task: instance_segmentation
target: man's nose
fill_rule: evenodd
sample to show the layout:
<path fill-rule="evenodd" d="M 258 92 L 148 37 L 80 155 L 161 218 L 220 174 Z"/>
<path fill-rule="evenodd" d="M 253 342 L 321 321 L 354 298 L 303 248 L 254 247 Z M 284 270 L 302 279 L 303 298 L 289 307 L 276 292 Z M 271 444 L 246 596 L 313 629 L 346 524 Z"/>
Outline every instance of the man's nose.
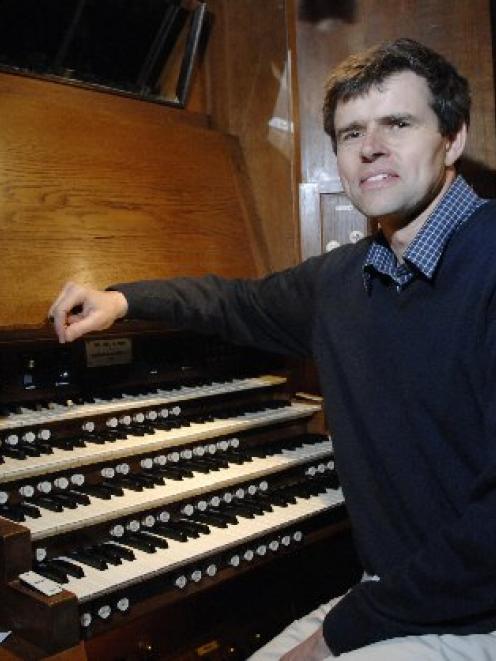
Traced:
<path fill-rule="evenodd" d="M 363 160 L 368 161 L 373 161 L 380 157 L 385 155 L 389 152 L 384 138 L 376 127 L 366 131 L 361 143 L 360 154 Z"/>

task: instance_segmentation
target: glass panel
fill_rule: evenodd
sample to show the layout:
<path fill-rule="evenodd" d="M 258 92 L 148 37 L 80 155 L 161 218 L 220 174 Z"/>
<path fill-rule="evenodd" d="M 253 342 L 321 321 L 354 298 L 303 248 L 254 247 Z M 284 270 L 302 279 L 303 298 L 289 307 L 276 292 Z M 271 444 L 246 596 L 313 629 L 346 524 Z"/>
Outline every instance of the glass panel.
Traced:
<path fill-rule="evenodd" d="M 205 3 L 180 0 L 0 0 L 0 67 L 33 74 L 61 78 L 71 82 L 80 81 L 85 84 L 102 86 L 137 95 L 155 98 L 178 105 L 184 105 L 192 66 L 206 9 Z"/>

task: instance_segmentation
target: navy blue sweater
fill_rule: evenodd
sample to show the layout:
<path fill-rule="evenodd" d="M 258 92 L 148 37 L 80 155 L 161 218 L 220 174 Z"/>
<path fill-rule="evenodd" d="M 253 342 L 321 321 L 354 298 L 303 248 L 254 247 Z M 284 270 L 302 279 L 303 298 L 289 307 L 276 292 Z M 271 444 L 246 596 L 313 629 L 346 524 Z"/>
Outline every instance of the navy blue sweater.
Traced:
<path fill-rule="evenodd" d="M 334 442 L 337 466 L 361 559 L 367 572 L 381 576 L 381 581 L 357 584 L 328 615 L 324 624 L 324 636 L 335 655 L 387 638 L 423 633 L 468 633 L 496 631 L 496 203 L 489 202 L 474 213 L 451 239 L 432 282 L 420 277 L 399 293 L 387 278 L 376 277 L 368 294 L 362 281 L 362 266 L 370 238 L 258 281 L 224 280 L 213 276 L 117 285 L 129 302 L 129 316 L 163 320 L 173 327 L 220 333 L 226 338 L 270 350 L 313 357 L 317 364 Z"/>

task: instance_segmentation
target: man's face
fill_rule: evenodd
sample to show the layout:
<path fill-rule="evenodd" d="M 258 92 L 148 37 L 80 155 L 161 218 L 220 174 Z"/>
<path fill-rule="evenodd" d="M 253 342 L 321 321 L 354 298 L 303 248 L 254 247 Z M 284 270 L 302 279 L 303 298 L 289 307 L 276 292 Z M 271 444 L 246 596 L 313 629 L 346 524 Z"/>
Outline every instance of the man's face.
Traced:
<path fill-rule="evenodd" d="M 431 96 L 426 81 L 411 71 L 391 75 L 378 86 L 372 87 L 367 94 L 338 104 L 335 113 L 335 124 L 337 144 L 337 163 L 344 190 L 356 207 L 367 216 L 403 225 L 419 215 L 438 195 L 446 178 L 446 166 L 450 164 L 450 140 L 440 135 L 437 117 L 429 104 Z"/>

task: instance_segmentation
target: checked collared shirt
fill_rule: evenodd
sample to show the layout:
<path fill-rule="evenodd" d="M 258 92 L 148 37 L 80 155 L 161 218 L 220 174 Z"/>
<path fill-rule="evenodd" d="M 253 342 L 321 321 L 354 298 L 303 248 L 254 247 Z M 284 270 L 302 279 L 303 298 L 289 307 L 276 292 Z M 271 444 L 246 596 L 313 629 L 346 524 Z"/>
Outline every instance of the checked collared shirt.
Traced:
<path fill-rule="evenodd" d="M 433 276 L 443 253 L 451 237 L 479 206 L 484 205 L 488 201 L 480 198 L 466 182 L 463 177 L 459 175 L 450 187 L 446 194 L 429 217 L 403 255 L 404 262 L 399 264 L 395 255 L 389 246 L 383 234 L 379 232 L 368 250 L 363 266 L 363 277 L 366 290 L 370 292 L 373 276 L 378 273 L 388 277 L 395 283 L 398 292 L 410 283 L 419 274 L 430 280 Z"/>

